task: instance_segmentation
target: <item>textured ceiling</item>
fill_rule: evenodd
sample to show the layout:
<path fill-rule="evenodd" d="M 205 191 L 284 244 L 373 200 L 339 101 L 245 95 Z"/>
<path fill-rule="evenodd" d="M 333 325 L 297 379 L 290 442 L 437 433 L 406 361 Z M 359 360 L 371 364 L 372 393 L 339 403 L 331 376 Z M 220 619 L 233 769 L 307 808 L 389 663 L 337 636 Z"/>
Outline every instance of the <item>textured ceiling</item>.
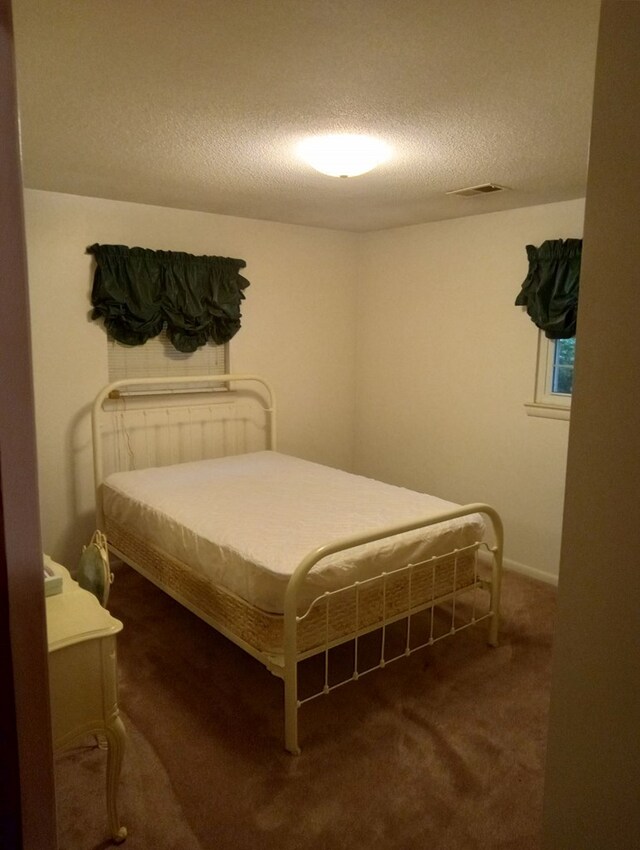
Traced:
<path fill-rule="evenodd" d="M 180 0 L 13 0 L 25 181 L 27 187 L 262 219 L 356 231 L 366 231 L 580 197 L 585 189 L 599 0 Z M 340 131 L 376 134 L 393 146 L 395 157 L 372 173 L 344 180 L 319 175 L 297 159 L 293 147 L 305 135 Z M 469 199 L 445 196 L 446 191 L 485 182 L 499 183 L 512 191 Z"/>

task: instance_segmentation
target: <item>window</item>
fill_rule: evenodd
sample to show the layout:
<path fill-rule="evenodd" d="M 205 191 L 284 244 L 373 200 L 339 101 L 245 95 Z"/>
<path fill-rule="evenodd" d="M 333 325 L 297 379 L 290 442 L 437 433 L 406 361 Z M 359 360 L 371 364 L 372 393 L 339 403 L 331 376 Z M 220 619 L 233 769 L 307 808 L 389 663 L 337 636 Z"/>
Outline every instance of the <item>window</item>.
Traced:
<path fill-rule="evenodd" d="M 554 395 L 566 395 L 571 396 L 572 391 L 575 348 L 575 336 L 574 338 L 558 340 L 553 341 L 553 352 L 550 381 L 551 393 Z"/>
<path fill-rule="evenodd" d="M 528 415 L 569 419 L 574 368 L 575 346 L 575 338 L 553 340 L 546 338 L 543 332 L 539 331 L 535 394 L 534 402 L 526 405 Z"/>

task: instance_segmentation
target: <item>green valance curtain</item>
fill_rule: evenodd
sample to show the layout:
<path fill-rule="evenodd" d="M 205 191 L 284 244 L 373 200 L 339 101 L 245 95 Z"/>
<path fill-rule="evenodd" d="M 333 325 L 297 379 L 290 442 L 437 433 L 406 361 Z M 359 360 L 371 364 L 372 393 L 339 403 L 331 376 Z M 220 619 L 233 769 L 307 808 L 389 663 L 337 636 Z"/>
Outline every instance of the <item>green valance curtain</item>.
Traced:
<path fill-rule="evenodd" d="M 532 321 L 551 339 L 561 339 L 575 336 L 582 246 L 582 239 L 547 240 L 538 247 L 527 245 L 526 249 L 529 262 L 529 271 L 514 304 L 525 307 Z"/>
<path fill-rule="evenodd" d="M 91 298 L 93 306 L 92 319 L 103 318 L 108 333 L 119 342 L 129 345 L 140 345 L 158 334 L 166 327 L 168 338 L 178 351 L 190 353 L 210 340 L 217 344 L 223 344 L 233 337 L 241 325 L 240 303 L 244 296 L 243 291 L 250 283 L 238 273 L 246 264 L 243 260 L 211 256 L 196 256 L 182 252 L 158 251 L 137 247 L 94 244 L 86 250 L 95 257 L 96 265 Z"/>

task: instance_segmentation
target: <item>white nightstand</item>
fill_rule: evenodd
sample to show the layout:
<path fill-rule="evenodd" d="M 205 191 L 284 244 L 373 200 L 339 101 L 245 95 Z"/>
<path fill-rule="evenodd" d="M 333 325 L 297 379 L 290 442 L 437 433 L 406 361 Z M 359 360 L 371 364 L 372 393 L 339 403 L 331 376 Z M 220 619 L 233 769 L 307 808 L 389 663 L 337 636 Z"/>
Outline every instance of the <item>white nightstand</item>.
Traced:
<path fill-rule="evenodd" d="M 105 736 L 108 745 L 107 764 L 107 808 L 109 828 L 114 841 L 121 842 L 127 837 L 126 828 L 119 825 L 116 796 L 125 743 L 125 729 L 119 716 L 117 697 L 116 635 L 122 628 L 122 623 L 110 615 L 92 594 L 82 589 L 71 577 L 68 571 L 45 556 L 45 561 L 63 580 L 61 593 L 46 597 L 50 692 L 54 751 L 59 751 L 67 748 L 82 738 L 92 734 Z"/>

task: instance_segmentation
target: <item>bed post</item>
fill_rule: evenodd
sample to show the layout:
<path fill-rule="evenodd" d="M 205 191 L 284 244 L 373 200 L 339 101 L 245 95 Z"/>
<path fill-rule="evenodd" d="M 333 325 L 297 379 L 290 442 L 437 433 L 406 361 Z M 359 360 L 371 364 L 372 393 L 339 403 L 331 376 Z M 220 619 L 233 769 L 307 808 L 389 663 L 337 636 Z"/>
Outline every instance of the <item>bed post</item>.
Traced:
<path fill-rule="evenodd" d="M 502 521 L 497 512 L 488 506 L 484 506 L 484 512 L 491 519 L 495 537 L 494 547 L 489 548 L 493 555 L 492 562 L 492 572 L 490 598 L 491 617 L 489 623 L 488 643 L 495 648 L 500 644 L 498 636 L 500 623 L 500 602 L 502 569 L 504 534 Z"/>
<path fill-rule="evenodd" d="M 295 593 L 287 595 L 285 599 L 284 622 L 284 695 L 285 747 L 287 751 L 293 755 L 299 755 L 301 751 L 298 742 L 298 718 L 297 655 L 297 618 Z"/>

